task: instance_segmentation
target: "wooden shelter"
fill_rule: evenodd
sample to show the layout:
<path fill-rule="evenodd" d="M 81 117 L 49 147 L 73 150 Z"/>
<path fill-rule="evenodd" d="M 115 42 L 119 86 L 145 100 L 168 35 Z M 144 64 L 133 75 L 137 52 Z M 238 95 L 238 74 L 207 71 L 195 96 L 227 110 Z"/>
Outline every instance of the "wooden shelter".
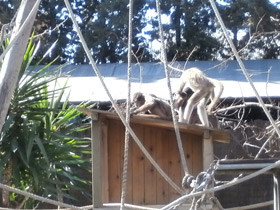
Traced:
<path fill-rule="evenodd" d="M 119 203 L 121 195 L 121 180 L 122 176 L 125 130 L 124 126 L 116 113 L 97 110 L 81 109 L 84 113 L 90 115 L 92 119 L 92 131 L 93 179 L 93 201 L 94 207 L 101 207 L 105 203 Z M 166 204 L 181 196 L 180 194 L 170 186 L 160 174 L 156 171 L 154 167 L 144 155 L 135 142 L 131 139 L 129 153 L 128 174 L 126 198 L 127 203 L 139 205 L 155 205 Z M 153 158 L 171 179 L 180 187 L 184 173 L 182 169 L 173 123 L 172 121 L 168 121 L 139 116 L 133 116 L 131 120 L 131 127 L 146 149 L 150 153 Z M 206 128 L 200 126 L 181 124 L 180 122 L 179 126 L 183 147 L 189 171 L 194 176 L 208 167 L 213 160 L 213 149 L 212 140 L 226 143 L 229 142 L 229 135 L 226 131 Z"/>

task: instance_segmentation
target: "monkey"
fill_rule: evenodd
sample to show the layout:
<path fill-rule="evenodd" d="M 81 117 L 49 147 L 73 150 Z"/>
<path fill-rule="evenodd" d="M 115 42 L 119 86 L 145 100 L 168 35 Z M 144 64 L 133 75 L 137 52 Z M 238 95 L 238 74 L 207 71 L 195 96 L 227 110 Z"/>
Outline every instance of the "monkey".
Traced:
<path fill-rule="evenodd" d="M 169 120 L 172 119 L 172 115 L 171 108 L 168 102 L 163 99 L 160 98 L 153 94 L 144 94 L 140 92 L 136 92 L 133 96 L 133 102 L 134 106 L 131 110 L 131 114 L 137 114 L 142 113 L 147 114 L 151 114 L 151 117 L 157 117 L 161 119 Z"/>
<path fill-rule="evenodd" d="M 224 88 L 223 84 L 219 81 L 211 78 L 208 78 L 202 71 L 197 68 L 191 68 L 184 71 L 180 78 L 179 87 L 175 94 L 175 102 L 174 106 L 179 108 L 179 122 L 183 122 L 190 123 L 191 114 L 196 106 L 197 110 L 197 113 L 202 125 L 209 127 L 209 122 L 207 112 L 211 112 L 216 105 L 222 93 Z M 206 106 L 209 100 L 211 98 L 211 102 L 208 106 L 206 111 Z M 183 102 L 187 101 L 184 109 L 183 107 Z M 214 91 L 215 87 L 218 90 L 216 95 Z"/>
<path fill-rule="evenodd" d="M 183 119 L 179 115 L 179 122 L 185 121 L 186 123 L 190 123 L 190 118 L 193 111 L 195 107 L 197 108 L 197 112 L 202 125 L 209 127 L 209 123 L 207 114 L 206 109 L 206 104 L 208 101 L 214 88 L 214 86 L 204 74 L 202 71 L 197 68 L 192 68 L 185 70 L 182 74 L 179 81 L 179 87 L 176 93 L 179 97 L 180 96 L 185 92 L 187 92 L 190 88 L 193 92 L 193 93 L 189 98 L 185 107 L 183 111 L 182 109 L 181 111 L 183 115 Z"/>
<path fill-rule="evenodd" d="M 214 108 L 217 104 L 224 89 L 224 85 L 218 80 L 210 78 L 207 78 L 213 83 L 214 87 L 214 90 L 211 91 L 211 95 L 210 96 L 211 103 L 208 105 L 207 106 L 207 110 L 208 114 L 211 114 Z M 177 94 L 173 94 L 173 99 L 176 97 L 176 100 L 174 100 L 174 108 L 178 110 L 179 113 L 183 111 L 179 109 L 186 106 L 188 100 L 194 92 L 193 93 L 192 89 L 187 89 L 186 92 L 182 92 L 181 94 L 175 95 Z"/>
<path fill-rule="evenodd" d="M 186 93 L 184 91 L 178 98 L 177 96 L 177 100 L 174 101 L 174 107 L 178 114 L 179 118 L 178 122 L 183 122 L 183 112 L 186 106 L 188 100 L 194 92 L 190 89 L 188 89 Z M 211 114 L 211 112 L 208 113 L 208 118 L 209 124 L 212 128 L 216 128 L 218 129 L 220 128 L 220 124 L 218 118 L 214 115 Z M 195 124 L 201 123 L 201 122 L 197 114 L 198 113 L 192 113 L 191 117 L 190 118 L 190 122 L 188 123 Z M 193 110 L 196 111 L 198 110 Z M 174 95 L 173 96 L 174 98 Z M 212 104 L 212 101 L 211 102 Z"/>

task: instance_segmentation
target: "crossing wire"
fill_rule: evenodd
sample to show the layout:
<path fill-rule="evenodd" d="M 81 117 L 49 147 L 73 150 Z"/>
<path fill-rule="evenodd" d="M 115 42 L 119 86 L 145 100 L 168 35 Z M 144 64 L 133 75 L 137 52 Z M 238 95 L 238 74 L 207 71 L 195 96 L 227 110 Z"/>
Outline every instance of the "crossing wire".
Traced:
<path fill-rule="evenodd" d="M 158 22 L 160 35 L 161 45 L 161 51 L 162 61 L 164 66 L 167 83 L 168 91 L 169 89 L 170 103 L 173 121 L 176 137 L 177 142 L 180 156 L 182 166 L 186 177 L 189 173 L 189 170 L 187 164 L 184 153 L 184 151 L 181 138 L 177 120 L 173 103 L 171 86 L 170 81 L 169 73 L 168 68 L 166 51 L 165 47 L 163 31 L 161 19 L 161 13 L 160 4 L 159 0 L 156 0 L 156 5 L 158 16 Z"/>

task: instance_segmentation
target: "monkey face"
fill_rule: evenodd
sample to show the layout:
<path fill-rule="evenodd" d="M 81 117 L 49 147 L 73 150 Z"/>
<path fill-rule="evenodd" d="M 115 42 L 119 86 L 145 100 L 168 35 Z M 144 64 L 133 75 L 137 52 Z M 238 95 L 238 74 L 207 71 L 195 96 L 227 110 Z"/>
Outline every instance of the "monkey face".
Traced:
<path fill-rule="evenodd" d="M 141 107 L 143 104 L 144 106 L 145 100 L 137 100 L 135 101 L 134 102 L 135 106 L 137 107 Z"/>
<path fill-rule="evenodd" d="M 141 107 L 145 102 L 145 98 L 143 94 L 139 92 L 138 92 L 134 94 L 133 99 L 133 103 L 134 103 L 136 107 Z"/>
<path fill-rule="evenodd" d="M 182 105 L 184 101 L 184 99 L 181 95 L 177 93 L 173 93 L 173 97 L 172 97 L 174 105 L 174 108 L 177 109 L 181 106 L 182 106 Z"/>
<path fill-rule="evenodd" d="M 185 89 L 183 92 L 179 93 L 173 93 L 173 98 L 174 108 L 179 109 L 180 107 L 184 107 L 186 104 L 189 98 L 192 96 L 193 92 L 191 89 Z"/>

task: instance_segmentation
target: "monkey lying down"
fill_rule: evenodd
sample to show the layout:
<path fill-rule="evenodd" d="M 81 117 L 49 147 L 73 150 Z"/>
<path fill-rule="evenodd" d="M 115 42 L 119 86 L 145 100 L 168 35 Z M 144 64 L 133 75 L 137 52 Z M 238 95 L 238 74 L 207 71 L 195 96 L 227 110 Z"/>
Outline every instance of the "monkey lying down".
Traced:
<path fill-rule="evenodd" d="M 152 117 L 157 118 L 168 120 L 171 120 L 172 118 L 171 108 L 168 102 L 168 101 L 165 100 L 158 97 L 153 94 L 145 94 L 138 92 L 134 94 L 133 99 L 133 106 L 131 110 L 131 114 L 151 114 Z"/>

